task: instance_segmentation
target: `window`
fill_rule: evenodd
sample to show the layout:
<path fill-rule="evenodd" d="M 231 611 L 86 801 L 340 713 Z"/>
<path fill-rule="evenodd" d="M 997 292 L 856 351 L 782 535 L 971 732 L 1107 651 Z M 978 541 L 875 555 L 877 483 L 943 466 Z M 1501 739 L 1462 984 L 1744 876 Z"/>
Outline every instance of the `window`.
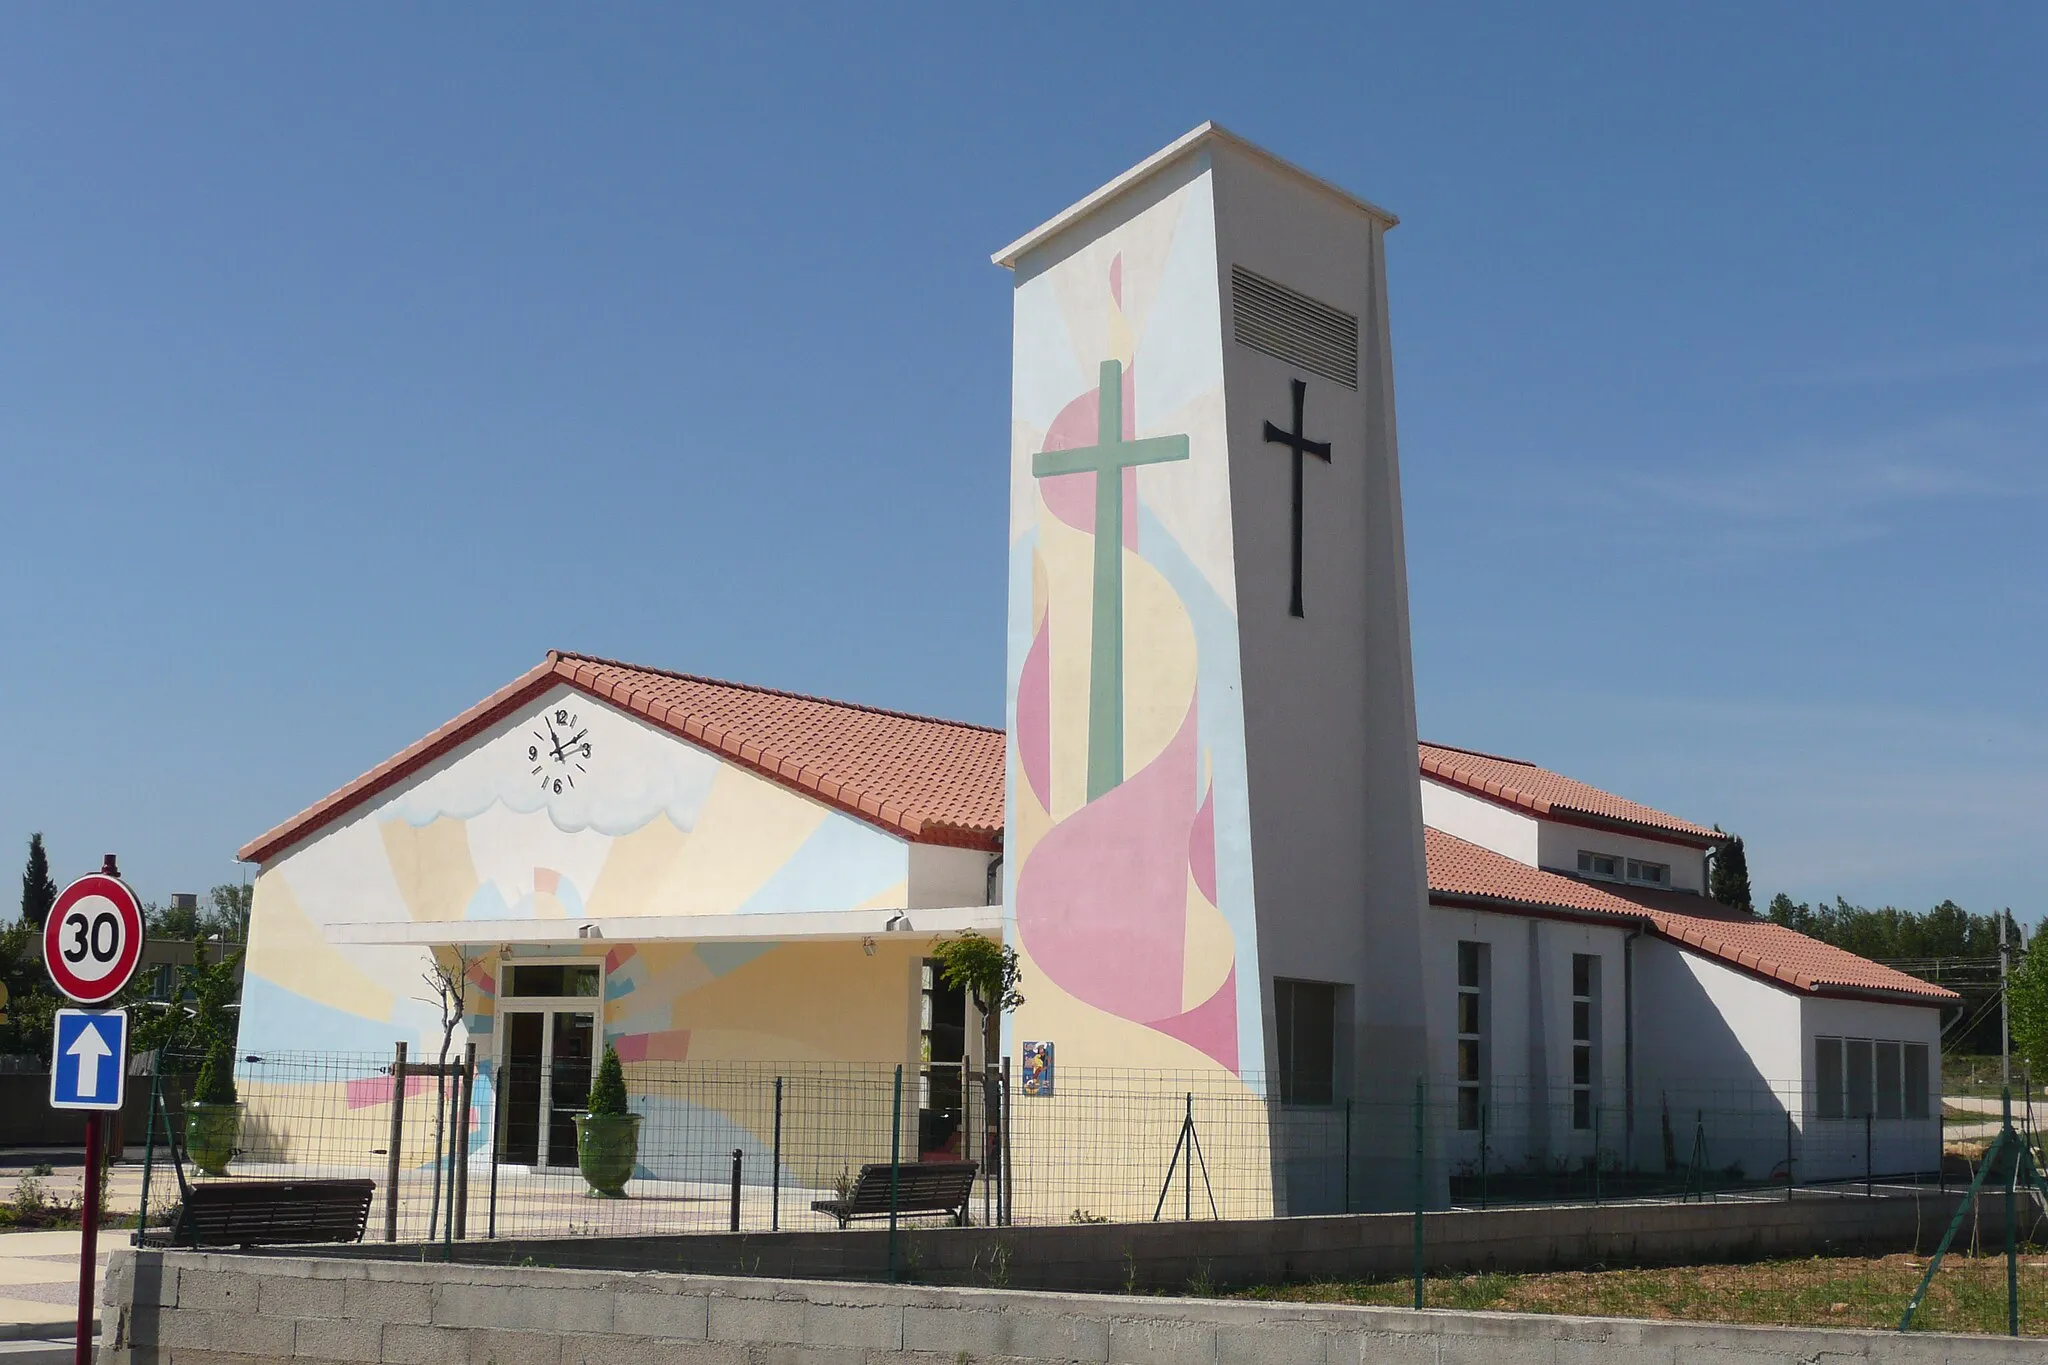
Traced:
<path fill-rule="evenodd" d="M 1817 1038 L 1815 1044 L 1814 1090 L 1816 1117 L 1823 1119 L 1879 1120 L 1924 1119 L 1930 1117 L 1930 1050 L 1928 1044 L 1888 1040 Z"/>
<path fill-rule="evenodd" d="M 1670 884 L 1670 865 L 1642 861 L 1632 858 L 1627 860 L 1627 879 L 1634 883 L 1668 888 Z"/>
<path fill-rule="evenodd" d="M 1848 1039 L 1845 1044 L 1847 1095 L 1847 1118 L 1860 1119 L 1873 1112 L 1872 1098 L 1873 1084 L 1873 1043 L 1866 1039 Z"/>
<path fill-rule="evenodd" d="M 1488 998 L 1489 955 L 1488 944 L 1463 940 L 1457 944 L 1458 985 L 1456 1026 L 1457 1120 L 1460 1130 L 1473 1131 L 1480 1128 L 1486 1085 L 1485 1044 L 1489 1011 Z"/>
<path fill-rule="evenodd" d="M 1929 1047 L 1922 1043 L 1904 1043 L 1903 1048 L 1904 1078 L 1904 1101 L 1905 1117 L 1909 1119 L 1925 1119 L 1929 1117 Z"/>
<path fill-rule="evenodd" d="M 1817 1038 L 1816 1042 L 1815 1081 L 1816 1115 L 1821 1119 L 1841 1119 L 1844 1115 L 1844 1085 L 1843 1040 L 1839 1038 Z"/>
<path fill-rule="evenodd" d="M 598 994 L 599 969 L 596 965 L 585 966 L 556 963 L 518 965 L 506 967 L 504 995 L 508 997 L 594 997 Z"/>
<path fill-rule="evenodd" d="M 1581 850 L 1578 854 L 1578 870 L 1581 876 L 1609 880 L 1623 880 L 1623 860 L 1616 856 Z"/>
<path fill-rule="evenodd" d="M 1281 1102 L 1288 1105 L 1331 1105 L 1334 1101 L 1336 987 L 1330 984 L 1276 979 L 1275 987 Z"/>
<path fill-rule="evenodd" d="M 1579 1131 L 1594 1128 L 1594 1110 L 1598 1085 L 1599 959 L 1596 955 L 1574 954 L 1572 958 L 1572 1013 L 1573 1017 L 1572 1072 L 1573 1127 Z"/>

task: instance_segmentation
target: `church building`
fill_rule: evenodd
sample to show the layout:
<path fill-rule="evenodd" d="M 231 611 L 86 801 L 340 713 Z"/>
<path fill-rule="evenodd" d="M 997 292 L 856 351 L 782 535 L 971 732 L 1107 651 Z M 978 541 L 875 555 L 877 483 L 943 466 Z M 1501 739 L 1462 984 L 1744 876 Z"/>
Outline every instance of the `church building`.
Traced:
<path fill-rule="evenodd" d="M 1390 1113 L 1423 1083 L 1438 1114 L 1419 1173 L 1410 1124 L 1363 1123 L 1335 1176 L 1294 1150 L 1296 1122 L 1238 1134 L 1206 1159 L 1234 1164 L 1280 1214 L 1406 1206 L 1420 1177 L 1440 1202 L 1484 1168 L 1606 1159 L 1662 1165 L 1704 1131 L 1704 1109 L 1753 1108 L 1760 1121 L 1716 1138 L 1712 1163 L 1765 1175 L 1798 1144 L 1799 1177 L 1930 1169 L 1938 1156 L 1941 989 L 1714 903 L 1703 894 L 1718 833 L 1515 759 L 1417 742 L 1383 246 L 1393 215 L 1206 123 L 997 253 L 1014 298 L 1005 727 L 993 729 L 561 652 L 240 851 L 258 865 L 242 1024 L 243 1051 L 419 1049 L 439 1041 L 443 1017 L 419 986 L 432 963 L 454 964 L 473 988 L 461 1027 L 486 1063 L 479 1135 L 505 1160 L 543 1166 L 573 1162 L 573 1087 L 492 1085 L 505 1068 L 548 1065 L 581 1078 L 609 1042 L 634 1076 L 659 1065 L 777 1063 L 909 1068 L 924 1077 L 917 1147 L 960 1151 L 929 1078 L 941 1066 L 1007 1062 L 1017 1083 L 1011 1151 L 1056 1162 L 1065 1140 L 1120 1120 L 1061 1103 L 1100 1071 L 1191 1095 L 1255 1097 L 1275 1113 Z M 1017 950 L 1025 1002 L 999 1021 L 999 1058 L 986 1058 L 970 1010 L 931 973 L 932 945 L 972 930 Z M 728 1147 L 759 1145 L 753 1115 L 731 1114 Z"/>

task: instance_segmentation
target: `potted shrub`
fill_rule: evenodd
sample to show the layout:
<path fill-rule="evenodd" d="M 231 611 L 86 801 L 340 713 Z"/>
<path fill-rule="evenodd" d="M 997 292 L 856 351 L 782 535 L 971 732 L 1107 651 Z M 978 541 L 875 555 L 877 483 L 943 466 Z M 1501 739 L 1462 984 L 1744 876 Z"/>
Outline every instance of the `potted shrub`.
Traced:
<path fill-rule="evenodd" d="M 622 1065 L 615 1049 L 608 1043 L 590 1091 L 587 1110 L 576 1117 L 579 1170 L 594 1192 L 605 1197 L 621 1198 L 637 1164 L 637 1134 L 643 1116 L 629 1112 Z"/>
<path fill-rule="evenodd" d="M 244 950 L 219 944 L 219 959 L 208 962 L 208 939 L 194 939 L 194 964 L 181 970 L 181 997 L 159 1005 L 136 1025 L 133 1042 L 138 1051 L 154 1052 L 157 1074 L 195 1057 L 201 1064 L 191 1098 L 184 1108 L 184 1146 L 196 1166 L 207 1174 L 221 1177 L 238 1149 L 243 1115 L 235 1080 L 239 978 Z M 138 1007 L 154 1003 L 136 1000 Z"/>
<path fill-rule="evenodd" d="M 232 1042 L 210 1044 L 203 1060 L 192 1100 L 186 1108 L 185 1145 L 192 1162 L 204 1173 L 218 1177 L 226 1175 L 228 1164 L 237 1151 L 243 1113 L 234 1079 L 234 1054 Z"/>

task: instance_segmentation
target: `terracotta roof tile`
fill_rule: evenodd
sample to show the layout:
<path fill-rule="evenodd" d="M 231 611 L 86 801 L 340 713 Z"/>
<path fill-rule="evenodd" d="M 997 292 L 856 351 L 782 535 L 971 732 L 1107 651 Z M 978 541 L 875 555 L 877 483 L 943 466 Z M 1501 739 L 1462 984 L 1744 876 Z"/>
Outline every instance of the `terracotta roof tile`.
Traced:
<path fill-rule="evenodd" d="M 1634 922 L 1660 937 L 1802 991 L 1820 994 L 1872 995 L 1942 1004 L 1959 998 L 1953 992 L 1772 923 L 1693 894 L 1617 886 L 1609 888 L 1537 869 L 1430 827 L 1424 831 L 1431 902 L 1561 918 Z"/>
<path fill-rule="evenodd" d="M 243 860 L 262 861 L 426 766 L 440 756 L 562 682 L 608 701 L 785 785 L 794 787 L 914 842 L 996 850 L 1003 827 L 1005 736 L 996 729 L 621 663 L 597 657 L 554 652 L 547 661 L 392 758 L 239 850 Z"/>
<path fill-rule="evenodd" d="M 1716 843 L 1727 837 L 1723 833 L 1612 794 L 1528 762 L 1449 746 L 1422 743 L 1418 746 L 1421 774 L 1535 814 L 1633 828 L 1655 835 L 1676 835 L 1691 843 Z"/>

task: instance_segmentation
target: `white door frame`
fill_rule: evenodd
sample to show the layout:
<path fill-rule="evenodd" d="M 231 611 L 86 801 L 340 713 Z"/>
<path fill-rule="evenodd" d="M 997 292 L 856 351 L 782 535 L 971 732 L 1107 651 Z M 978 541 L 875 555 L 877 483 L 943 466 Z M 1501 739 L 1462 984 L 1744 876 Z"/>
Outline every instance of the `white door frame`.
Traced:
<path fill-rule="evenodd" d="M 510 1016 L 516 1014 L 542 1015 L 538 1131 L 535 1171 L 549 1167 L 549 1149 L 553 1102 L 554 1016 L 559 1013 L 584 1013 L 593 1017 L 591 1069 L 594 1076 L 599 1054 L 598 1049 L 603 1036 L 603 1002 L 601 997 L 575 996 L 548 997 L 534 996 L 499 1001 L 498 1008 L 496 1063 L 500 1078 L 509 1075 Z M 509 1102 L 509 1097 L 502 1088 L 500 1102 Z"/>

